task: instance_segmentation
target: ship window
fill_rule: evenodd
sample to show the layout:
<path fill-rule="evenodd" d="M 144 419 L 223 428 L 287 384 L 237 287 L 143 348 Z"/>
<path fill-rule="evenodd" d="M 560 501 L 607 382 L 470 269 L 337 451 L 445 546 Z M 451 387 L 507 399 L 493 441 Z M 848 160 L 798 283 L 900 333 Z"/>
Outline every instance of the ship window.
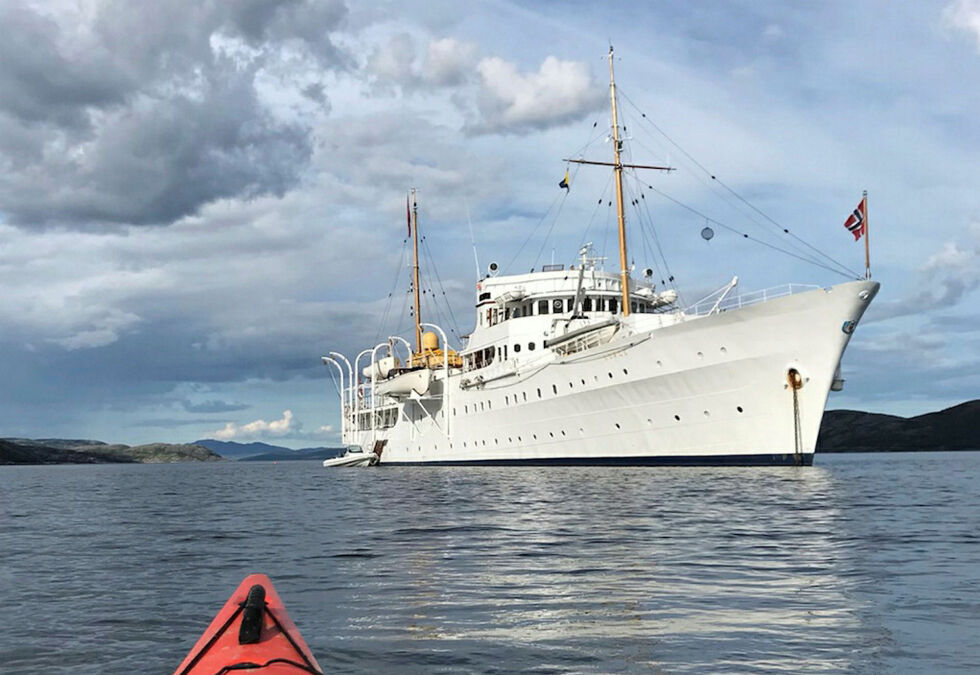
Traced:
<path fill-rule="evenodd" d="M 554 313 L 561 313 L 563 306 L 563 301 L 560 299 L 555 299 L 552 303 Z"/>
<path fill-rule="evenodd" d="M 553 384 L 552 386 L 553 390 L 553 393 L 557 395 L 558 391 L 557 389 L 557 385 Z"/>
<path fill-rule="evenodd" d="M 524 392 L 522 392 L 523 400 L 525 402 L 527 402 L 527 395 L 526 391 Z"/>
<path fill-rule="evenodd" d="M 485 411 L 485 403 L 481 401 L 480 404 L 480 409 L 481 411 Z"/>
<path fill-rule="evenodd" d="M 520 344 L 516 344 L 513 346 L 513 350 L 515 353 L 519 353 L 521 350 L 521 346 Z"/>
<path fill-rule="evenodd" d="M 508 320 L 510 317 L 511 309 L 509 308 L 505 308 L 504 311 L 504 320 Z"/>
<path fill-rule="evenodd" d="M 491 296 L 490 292 L 484 292 L 479 295 L 479 301 L 488 300 Z"/>
<path fill-rule="evenodd" d="M 743 408 L 741 406 L 737 406 L 737 410 L 740 414 L 741 413 L 743 412 Z"/>
<path fill-rule="evenodd" d="M 535 344 L 534 342 L 530 342 L 528 345 L 528 349 L 532 352 L 535 348 Z"/>
<path fill-rule="evenodd" d="M 506 396 L 505 397 L 505 405 L 509 405 L 509 395 L 508 395 Z"/>
<path fill-rule="evenodd" d="M 621 429 L 621 425 L 619 423 L 615 423 L 615 428 L 617 429 Z"/>
<path fill-rule="evenodd" d="M 632 303 L 631 301 L 631 311 L 635 313 L 636 311 L 637 313 L 637 304 L 634 300 Z"/>
<path fill-rule="evenodd" d="M 498 314 L 498 309 L 492 309 L 492 316 L 491 325 L 496 325 L 498 322 L 499 315 Z"/>
<path fill-rule="evenodd" d="M 538 315 L 544 315 L 548 313 L 549 304 L 547 300 L 540 300 L 538 303 Z"/>
<path fill-rule="evenodd" d="M 605 299 L 600 297 L 601 298 L 596 298 L 596 311 L 603 311 L 605 308 Z"/>
<path fill-rule="evenodd" d="M 674 417 L 674 418 L 676 421 L 680 421 L 680 416 L 675 414 Z"/>
<path fill-rule="evenodd" d="M 587 312 L 592 311 L 592 297 L 585 297 L 583 301 L 583 311 Z"/>
<path fill-rule="evenodd" d="M 468 405 L 465 405 L 464 408 L 464 413 L 467 414 L 468 414 Z"/>
<path fill-rule="evenodd" d="M 624 368 L 623 370 L 623 374 L 626 375 L 628 375 L 628 370 Z"/>
<path fill-rule="evenodd" d="M 541 398 L 542 396 L 540 388 L 537 389 L 537 394 L 538 398 Z"/>
<path fill-rule="evenodd" d="M 549 432 L 549 436 L 552 438 L 554 438 L 554 434 L 553 432 Z"/>
<path fill-rule="evenodd" d="M 611 380 L 613 378 L 613 374 L 610 372 L 609 371 L 608 376 Z"/>
<path fill-rule="evenodd" d="M 618 301 L 614 298 L 610 298 L 608 302 L 608 307 L 610 312 L 614 314 L 618 311 Z"/>
<path fill-rule="evenodd" d="M 568 298 L 567 301 L 567 310 L 565 310 L 569 312 L 573 311 L 574 307 L 574 298 Z"/>
<path fill-rule="evenodd" d="M 520 306 L 513 308 L 513 317 L 518 319 L 521 315 L 521 308 Z"/>

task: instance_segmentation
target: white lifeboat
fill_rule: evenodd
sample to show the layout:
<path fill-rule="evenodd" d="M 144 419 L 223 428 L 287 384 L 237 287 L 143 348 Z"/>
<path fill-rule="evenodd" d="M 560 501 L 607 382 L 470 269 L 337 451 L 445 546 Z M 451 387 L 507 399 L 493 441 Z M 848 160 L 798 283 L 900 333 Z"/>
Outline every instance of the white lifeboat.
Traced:
<path fill-rule="evenodd" d="M 420 396 L 424 395 L 429 389 L 432 379 L 432 371 L 427 368 L 404 372 L 376 384 L 375 390 L 378 395 L 385 395 L 397 398 L 406 398 L 413 392 Z"/>

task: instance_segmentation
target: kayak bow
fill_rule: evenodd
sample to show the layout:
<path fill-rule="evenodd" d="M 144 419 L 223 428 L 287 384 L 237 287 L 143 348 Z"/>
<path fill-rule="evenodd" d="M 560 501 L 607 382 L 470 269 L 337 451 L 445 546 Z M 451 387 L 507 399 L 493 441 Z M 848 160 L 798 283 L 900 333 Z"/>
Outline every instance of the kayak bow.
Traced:
<path fill-rule="evenodd" d="M 285 609 L 270 580 L 263 574 L 254 574 L 246 577 L 219 612 L 173 675 L 224 675 L 228 673 L 260 673 L 264 675 L 296 675 L 303 673 L 324 674 Z"/>

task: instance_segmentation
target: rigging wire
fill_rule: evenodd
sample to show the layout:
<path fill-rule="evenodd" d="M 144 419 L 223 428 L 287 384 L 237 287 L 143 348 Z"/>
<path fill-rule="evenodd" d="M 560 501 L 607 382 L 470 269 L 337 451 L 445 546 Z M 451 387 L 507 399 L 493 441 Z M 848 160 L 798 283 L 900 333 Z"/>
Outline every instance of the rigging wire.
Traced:
<path fill-rule="evenodd" d="M 831 270 L 839 274 L 844 274 L 841 269 L 856 277 L 861 277 L 845 265 L 804 240 L 779 223 L 743 197 L 700 163 L 669 136 L 654 122 L 624 93 L 618 90 L 623 99 L 639 113 L 642 120 L 650 125 L 674 147 L 713 181 L 717 182 L 722 188 L 773 226 L 834 265 L 840 269 L 833 269 L 825 265 L 819 265 L 825 269 Z M 798 259 L 817 264 L 816 262 L 803 256 L 795 255 Z"/>
<path fill-rule="evenodd" d="M 710 217 L 694 208 L 683 203 L 649 184 L 645 184 L 646 187 L 659 195 L 705 220 L 707 223 L 716 225 L 724 229 L 739 235 L 745 239 L 757 243 L 784 254 L 827 270 L 839 274 L 844 274 L 839 270 L 835 269 L 812 259 L 801 256 L 793 252 L 756 238 L 735 228 Z"/>
<path fill-rule="evenodd" d="M 537 231 L 549 216 L 551 212 L 559 202 L 563 203 L 568 194 L 567 191 L 563 194 L 557 195 L 551 204 L 548 209 L 529 234 L 509 263 L 503 268 L 502 273 L 506 274 L 517 260 L 521 253 L 534 236 Z M 557 209 L 560 213 L 561 206 Z"/>
<path fill-rule="evenodd" d="M 402 247 L 398 264 L 396 267 L 395 278 L 387 297 L 387 302 L 381 319 L 378 324 L 378 329 L 375 336 L 374 343 L 377 344 L 381 334 L 384 330 L 390 315 L 390 310 L 393 303 L 393 296 L 397 288 L 407 249 L 408 238 L 403 238 Z"/>
<path fill-rule="evenodd" d="M 430 267 L 435 275 L 442 297 L 445 303 L 452 322 L 450 331 L 456 336 L 457 340 L 461 340 L 459 326 L 452 308 L 452 304 L 450 303 L 440 276 L 433 256 L 427 242 L 427 237 L 423 236 L 422 240 L 423 244 L 423 249 L 428 265 L 426 269 Z M 447 323 L 447 327 L 451 326 Z M 436 302 L 437 307 L 439 302 Z"/>

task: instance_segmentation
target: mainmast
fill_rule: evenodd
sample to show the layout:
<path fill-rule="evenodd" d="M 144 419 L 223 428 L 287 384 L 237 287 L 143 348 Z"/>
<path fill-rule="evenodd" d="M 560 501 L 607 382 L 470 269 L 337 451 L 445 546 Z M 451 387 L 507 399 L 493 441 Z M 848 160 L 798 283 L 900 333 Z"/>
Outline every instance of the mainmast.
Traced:
<path fill-rule="evenodd" d="M 630 300 L 629 275 L 625 223 L 622 180 L 622 165 L 620 156 L 621 144 L 619 137 L 616 92 L 614 77 L 613 56 L 613 48 L 610 44 L 609 55 L 610 93 L 612 116 L 612 125 L 614 160 L 614 169 L 617 205 L 622 301 L 622 313 L 624 317 L 630 314 Z"/>
<path fill-rule="evenodd" d="M 416 353 L 422 353 L 422 336 L 420 310 L 419 256 L 418 249 L 418 210 L 416 198 L 416 189 L 412 188 L 411 192 L 412 202 L 412 222 L 414 259 L 413 272 L 414 310 L 416 341 Z"/>
<path fill-rule="evenodd" d="M 609 61 L 610 85 L 610 96 L 612 116 L 612 131 L 614 158 L 613 163 L 580 159 L 567 159 L 563 161 L 584 164 L 612 166 L 614 170 L 617 206 L 621 285 L 621 304 L 623 316 L 628 316 L 630 312 L 630 279 L 628 262 L 622 178 L 623 168 L 648 169 L 671 171 L 671 167 L 631 164 L 623 164 L 621 160 L 621 150 L 622 142 L 619 136 L 617 102 L 613 63 L 614 51 L 610 44 L 608 57 Z"/>

